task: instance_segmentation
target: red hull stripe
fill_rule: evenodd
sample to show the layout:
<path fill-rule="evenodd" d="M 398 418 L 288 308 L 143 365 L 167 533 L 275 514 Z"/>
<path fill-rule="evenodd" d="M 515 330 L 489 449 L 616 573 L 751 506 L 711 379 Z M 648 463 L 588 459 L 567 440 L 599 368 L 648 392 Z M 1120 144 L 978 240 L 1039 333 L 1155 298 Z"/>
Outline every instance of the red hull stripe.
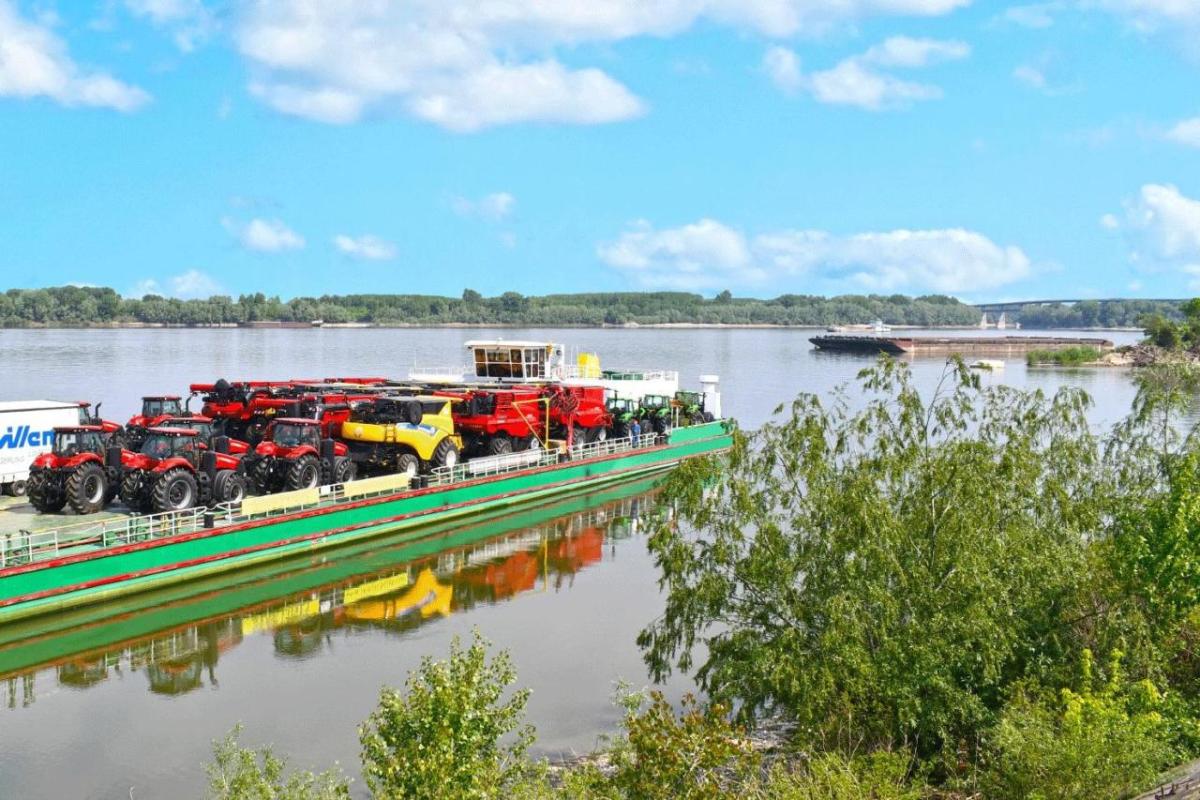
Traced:
<path fill-rule="evenodd" d="M 429 514 L 428 509 L 304 535 L 190 560 L 178 562 L 149 569 L 102 578 L 69 586 L 57 587 L 40 592 L 0 601 L 0 608 L 83 590 L 204 564 L 348 532 L 359 529 L 394 523 Z M 151 542 L 112 548 L 113 552 L 105 551 L 105 556 L 153 545 L 182 542 L 197 538 L 197 534 L 185 534 Z M 471 500 L 437 509 L 439 513 L 528 493 L 525 489 Z M 39 562 L 36 566 L 40 568 L 81 559 L 74 556 L 50 562 Z M 577 482 L 578 478 L 550 484 L 540 488 L 551 489 Z M 305 513 L 272 519 L 272 523 L 310 515 Z M 620 475 L 643 467 L 630 467 L 614 471 L 608 475 Z M 232 527 L 217 531 L 224 534 L 236 529 Z M 236 531 L 254 526 L 237 526 Z M 337 508 L 342 509 L 358 504 L 348 504 Z M 213 531 L 204 531 L 200 535 L 211 535 Z M 31 565 L 23 565 L 19 570 Z M 479 481 L 485 483 L 491 480 Z"/>
<path fill-rule="evenodd" d="M 328 506 L 211 529 L 203 529 L 153 540 L 108 548 L 101 551 L 75 554 L 58 558 L 0 569 L 0 577 L 118 555 L 133 551 L 188 541 L 197 538 L 227 534 L 254 528 L 347 510 L 461 488 L 477 486 L 511 478 L 537 474 L 588 464 L 600 463 L 628 456 L 627 452 L 613 454 L 581 462 L 568 462 L 466 481 L 446 487 L 433 487 L 396 494 L 360 500 L 335 506 Z M 646 449 L 639 452 L 653 452 L 665 449 L 669 446 L 660 446 Z M 561 483 L 548 484 L 546 488 L 557 486 Z"/>

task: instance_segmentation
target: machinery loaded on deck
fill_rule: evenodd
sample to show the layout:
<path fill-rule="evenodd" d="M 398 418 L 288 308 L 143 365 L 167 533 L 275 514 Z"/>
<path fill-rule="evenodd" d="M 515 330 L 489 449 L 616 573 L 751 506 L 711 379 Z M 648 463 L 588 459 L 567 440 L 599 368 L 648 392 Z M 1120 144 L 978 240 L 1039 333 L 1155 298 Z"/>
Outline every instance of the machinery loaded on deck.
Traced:
<path fill-rule="evenodd" d="M 203 416 L 192 416 L 174 395 L 148 396 L 132 427 L 138 447 L 126 448 L 118 433 L 96 425 L 62 429 L 53 452 L 39 457 L 31 472 L 38 511 L 53 512 L 68 505 L 83 519 L 10 510 L 0 514 L 0 622 L 373 536 L 611 484 L 668 470 L 685 458 L 719 452 L 731 446 L 733 424 L 722 419 L 716 376 L 701 376 L 702 392 L 679 391 L 677 372 L 602 372 L 594 355 L 568 365 L 561 346 L 549 343 L 469 342 L 476 373 L 453 380 L 449 369 L 437 381 L 416 374 L 406 381 L 373 378 L 194 384 L 192 394 L 204 394 Z M 117 496 L 133 514 L 100 511 Z M 231 433 L 254 438 L 254 446 Z"/>

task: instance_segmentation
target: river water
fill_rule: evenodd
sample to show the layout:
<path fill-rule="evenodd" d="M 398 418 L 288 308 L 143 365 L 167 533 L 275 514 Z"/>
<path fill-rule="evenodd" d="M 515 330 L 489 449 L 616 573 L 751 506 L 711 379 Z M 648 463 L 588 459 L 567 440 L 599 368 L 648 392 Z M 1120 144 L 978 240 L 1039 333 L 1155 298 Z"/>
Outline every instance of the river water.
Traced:
<path fill-rule="evenodd" d="M 301 766 L 322 768 L 337 760 L 353 775 L 357 765 L 356 726 L 371 712 L 382 684 L 399 685 L 424 655 L 443 656 L 453 636 L 469 637 L 473 627 L 513 655 L 521 684 L 533 689 L 528 716 L 538 728 L 540 752 L 587 751 L 618 722 L 611 699 L 616 681 L 647 682 L 634 637 L 662 608 L 643 533 L 659 509 L 654 480 L 626 487 L 439 531 L 417 545 L 376 541 L 361 551 L 279 565 L 172 594 L 140 598 L 88 622 L 64 619 L 0 636 L 0 798 L 181 797 L 202 794 L 210 743 L 241 721 L 247 744 L 272 743 Z M 105 417 L 124 421 L 144 394 L 186 393 L 187 383 L 229 379 L 391 375 L 403 378 L 413 365 L 462 364 L 465 340 L 498 337 L 562 342 L 572 350 L 597 352 L 605 367 L 678 369 L 684 386 L 695 386 L 699 373 L 720 374 L 725 413 L 751 429 L 768 419 L 774 407 L 805 390 L 824 396 L 850 381 L 871 359 L 814 352 L 808 341 L 813 331 L 764 329 L 457 330 L 237 330 L 0 330 L 5 369 L 0 400 L 49 398 L 103 400 Z M 983 380 L 1051 391 L 1063 385 L 1081 386 L 1093 396 L 1095 424 L 1106 425 L 1126 414 L 1135 391 L 1126 370 L 1027 369 L 1021 359 Z M 939 359 L 917 359 L 911 363 L 918 385 L 931 390 L 945 367 Z M 680 677 L 666 688 L 673 697 L 688 689 Z M 1101 334 L 1123 344 L 1135 334 Z"/>

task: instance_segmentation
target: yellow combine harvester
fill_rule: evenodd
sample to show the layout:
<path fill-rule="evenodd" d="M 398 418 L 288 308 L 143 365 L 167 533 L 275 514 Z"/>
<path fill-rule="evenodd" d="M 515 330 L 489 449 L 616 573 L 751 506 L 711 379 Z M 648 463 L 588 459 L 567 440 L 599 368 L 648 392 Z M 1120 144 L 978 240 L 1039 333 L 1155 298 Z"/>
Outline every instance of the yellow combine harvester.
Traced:
<path fill-rule="evenodd" d="M 361 466 L 415 475 L 430 468 L 457 465 L 463 441 L 456 432 L 451 410 L 453 401 L 447 398 L 423 395 L 399 399 L 381 398 L 364 410 L 357 411 L 342 425 L 341 438 L 349 445 L 351 458 Z"/>

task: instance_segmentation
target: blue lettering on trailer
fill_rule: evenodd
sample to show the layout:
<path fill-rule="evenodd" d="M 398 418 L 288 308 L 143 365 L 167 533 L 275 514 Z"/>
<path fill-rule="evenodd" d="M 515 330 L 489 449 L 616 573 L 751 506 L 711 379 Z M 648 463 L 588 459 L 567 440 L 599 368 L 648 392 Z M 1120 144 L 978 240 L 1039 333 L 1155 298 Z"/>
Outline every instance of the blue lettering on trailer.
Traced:
<path fill-rule="evenodd" d="M 7 449 L 17 449 L 27 446 L 36 446 L 40 447 L 50 445 L 54 439 L 54 433 L 52 429 L 33 432 L 28 424 L 14 428 L 11 426 L 7 427 L 4 433 L 0 435 L 0 450 Z"/>

